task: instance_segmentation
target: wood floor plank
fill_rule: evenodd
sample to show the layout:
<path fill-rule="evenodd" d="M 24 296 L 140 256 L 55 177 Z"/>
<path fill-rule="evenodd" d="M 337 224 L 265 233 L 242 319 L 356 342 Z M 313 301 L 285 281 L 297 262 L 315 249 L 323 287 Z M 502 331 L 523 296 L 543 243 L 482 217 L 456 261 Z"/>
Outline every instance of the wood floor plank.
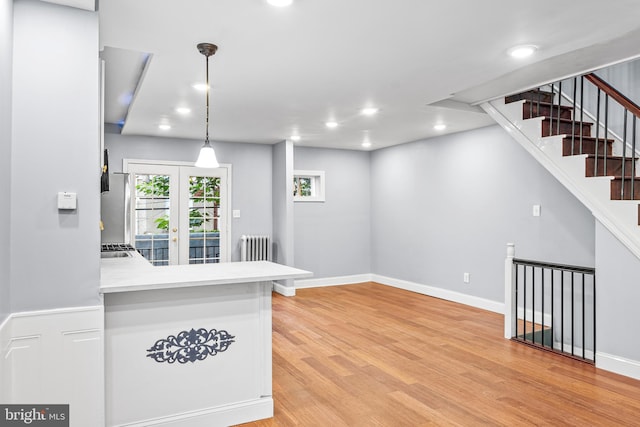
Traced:
<path fill-rule="evenodd" d="M 504 339 L 502 315 L 373 283 L 299 290 L 294 298 L 273 294 L 273 369 L 274 417 L 244 425 L 253 427 L 326 426 L 372 427 L 437 426 L 627 426 L 640 425 L 640 382 L 598 369 L 591 365 Z"/>

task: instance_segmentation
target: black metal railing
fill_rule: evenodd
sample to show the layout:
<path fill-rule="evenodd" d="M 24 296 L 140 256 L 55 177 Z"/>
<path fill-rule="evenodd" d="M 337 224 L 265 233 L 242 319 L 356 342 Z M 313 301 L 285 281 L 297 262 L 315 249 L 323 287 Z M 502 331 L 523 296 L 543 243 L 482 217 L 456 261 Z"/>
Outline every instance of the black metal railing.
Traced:
<path fill-rule="evenodd" d="M 189 264 L 220 263 L 220 236 L 219 232 L 211 232 L 203 233 L 189 233 Z M 169 265 L 169 240 L 170 236 L 165 233 L 159 234 L 135 235 L 135 249 L 154 266 L 164 266 Z"/>
<path fill-rule="evenodd" d="M 512 315 L 514 335 L 511 339 L 530 345 L 585 361 L 595 363 L 596 334 L 595 281 L 595 269 L 591 268 L 518 259 L 513 258 L 515 302 Z"/>

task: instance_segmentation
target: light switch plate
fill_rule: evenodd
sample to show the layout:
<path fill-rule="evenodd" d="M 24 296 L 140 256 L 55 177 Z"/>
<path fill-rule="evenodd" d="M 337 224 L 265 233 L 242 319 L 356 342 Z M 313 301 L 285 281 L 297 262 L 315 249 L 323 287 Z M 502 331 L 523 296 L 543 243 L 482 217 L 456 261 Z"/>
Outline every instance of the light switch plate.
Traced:
<path fill-rule="evenodd" d="M 539 205 L 533 205 L 533 216 L 538 217 L 541 215 L 541 206 Z"/>
<path fill-rule="evenodd" d="M 240 218 L 241 214 L 240 216 L 240 210 L 233 210 L 232 213 L 232 217 L 235 218 Z"/>

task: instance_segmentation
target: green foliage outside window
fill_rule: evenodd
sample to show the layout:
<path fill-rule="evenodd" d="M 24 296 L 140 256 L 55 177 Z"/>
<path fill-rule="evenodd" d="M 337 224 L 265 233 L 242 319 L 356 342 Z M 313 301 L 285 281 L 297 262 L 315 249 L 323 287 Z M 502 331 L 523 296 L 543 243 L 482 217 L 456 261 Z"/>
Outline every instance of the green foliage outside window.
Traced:
<path fill-rule="evenodd" d="M 192 232 L 204 231 L 203 225 L 213 222 L 213 215 L 202 208 L 202 204 L 206 204 L 208 208 L 213 207 L 214 211 L 219 208 L 220 186 L 220 178 L 214 177 L 191 176 L 189 182 L 190 199 L 195 206 L 189 208 L 189 226 Z M 169 183 L 170 177 L 166 175 L 149 175 L 146 180 L 136 183 L 136 191 L 150 197 L 162 199 L 169 199 Z M 166 214 L 154 220 L 156 227 L 160 230 L 168 231 L 169 227 L 169 216 Z"/>
<path fill-rule="evenodd" d="M 312 178 L 308 177 L 294 177 L 294 196 L 312 196 L 312 183 L 311 185 Z"/>

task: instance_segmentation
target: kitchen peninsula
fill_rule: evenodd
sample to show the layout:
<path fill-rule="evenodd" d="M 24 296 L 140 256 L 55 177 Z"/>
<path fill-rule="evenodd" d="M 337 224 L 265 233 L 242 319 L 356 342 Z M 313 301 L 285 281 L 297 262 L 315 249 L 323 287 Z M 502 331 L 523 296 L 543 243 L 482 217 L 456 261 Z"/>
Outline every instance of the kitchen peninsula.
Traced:
<path fill-rule="evenodd" d="M 277 280 L 310 277 L 310 272 L 265 261 L 152 267 L 135 251 L 128 256 L 101 260 L 101 291 L 104 297 L 105 329 L 106 426 L 228 426 L 273 416 L 271 336 L 271 299 L 272 281 Z"/>

